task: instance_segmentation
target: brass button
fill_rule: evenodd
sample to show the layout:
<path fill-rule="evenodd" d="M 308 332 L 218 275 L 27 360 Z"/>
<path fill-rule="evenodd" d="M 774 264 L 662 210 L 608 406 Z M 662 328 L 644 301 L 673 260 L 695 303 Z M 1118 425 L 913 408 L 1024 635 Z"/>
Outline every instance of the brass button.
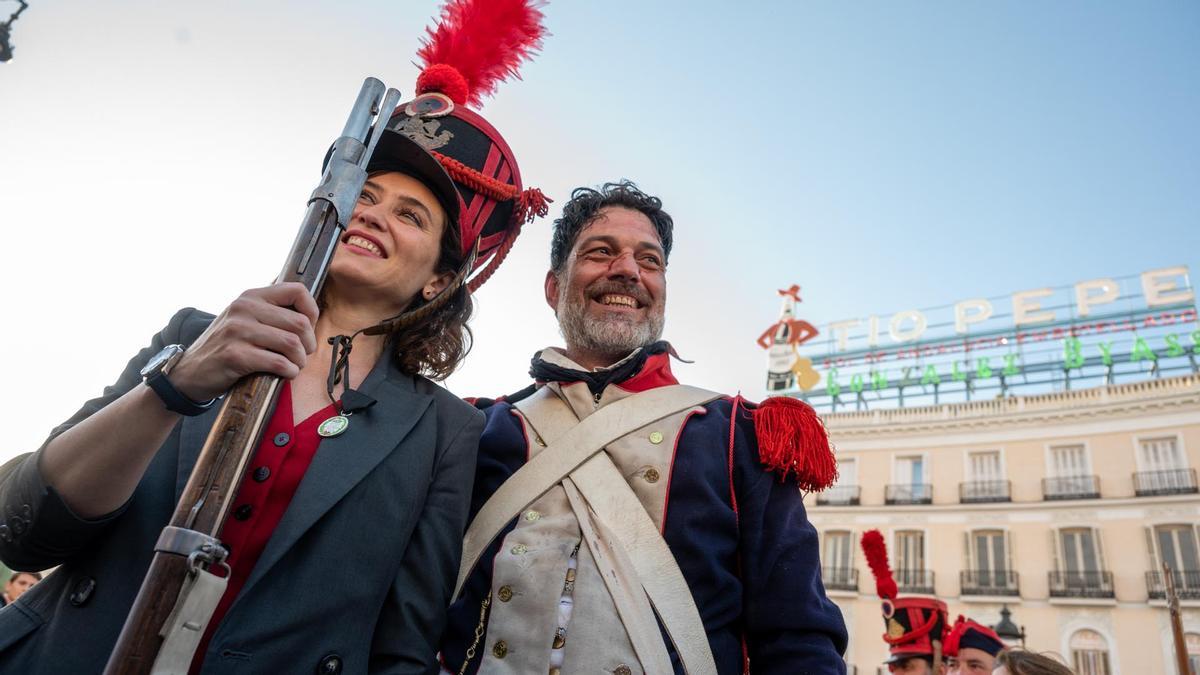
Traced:
<path fill-rule="evenodd" d="M 513 555 L 521 555 L 527 552 L 527 546 L 523 544 L 517 544 L 512 546 L 510 550 Z"/>
<path fill-rule="evenodd" d="M 660 474 L 658 470 L 652 467 L 644 472 L 643 476 L 646 481 L 650 483 L 656 483 L 660 478 Z"/>
<path fill-rule="evenodd" d="M 536 444 L 541 447 L 546 447 L 547 445 L 545 441 L 539 436 L 541 435 L 535 435 L 534 439 L 535 439 Z"/>
<path fill-rule="evenodd" d="M 566 581 L 570 582 L 574 582 L 576 578 L 576 569 L 568 568 L 566 575 Z"/>
<path fill-rule="evenodd" d="M 613 671 L 614 675 L 633 675 L 630 667 L 624 664 L 621 664 Z"/>
<path fill-rule="evenodd" d="M 492 652 L 496 658 L 503 658 L 507 655 L 508 651 L 507 643 L 503 640 L 499 640 L 493 645 Z"/>
<path fill-rule="evenodd" d="M 511 600 L 513 596 L 512 588 L 506 584 L 498 589 L 497 594 L 498 599 L 503 602 L 507 602 Z"/>
<path fill-rule="evenodd" d="M 659 444 L 663 442 L 664 436 L 660 431 L 654 431 L 649 434 L 649 439 L 651 443 L 655 444 Z"/>
<path fill-rule="evenodd" d="M 537 510 L 531 510 L 525 513 L 525 520 L 528 522 L 535 522 L 540 519 L 541 515 Z"/>

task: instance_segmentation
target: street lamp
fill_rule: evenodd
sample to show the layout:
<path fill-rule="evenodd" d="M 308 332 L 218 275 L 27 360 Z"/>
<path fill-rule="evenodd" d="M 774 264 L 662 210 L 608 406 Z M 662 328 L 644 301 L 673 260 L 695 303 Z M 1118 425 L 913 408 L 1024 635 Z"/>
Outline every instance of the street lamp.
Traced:
<path fill-rule="evenodd" d="M 7 21 L 0 23 L 0 63 L 4 63 L 13 59 L 13 48 L 10 42 L 12 24 L 16 21 L 19 16 L 27 7 L 25 0 L 17 0 L 20 6 L 9 18 Z"/>
<path fill-rule="evenodd" d="M 1025 645 L 1026 634 L 1023 627 L 1018 627 L 1011 619 L 1012 614 L 1005 603 L 1000 613 L 1001 619 L 993 628 L 999 637 L 1011 646 L 1015 646 L 1018 641 L 1023 648 Z"/>

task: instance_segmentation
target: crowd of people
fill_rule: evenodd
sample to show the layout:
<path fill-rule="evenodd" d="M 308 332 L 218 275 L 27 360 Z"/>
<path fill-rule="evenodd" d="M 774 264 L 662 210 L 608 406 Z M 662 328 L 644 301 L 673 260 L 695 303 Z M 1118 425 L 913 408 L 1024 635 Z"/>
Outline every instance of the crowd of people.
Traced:
<path fill-rule="evenodd" d="M 879 530 L 871 530 L 863 534 L 862 549 L 875 580 L 877 593 L 882 601 L 882 612 L 886 631 L 882 638 L 889 648 L 889 657 L 884 663 L 890 673 L 901 675 L 1072 675 L 1072 670 L 1051 656 L 1008 646 L 993 628 L 960 614 L 952 625 L 948 622 L 948 608 L 944 601 L 928 596 L 900 596 L 888 560 L 885 540 Z"/>

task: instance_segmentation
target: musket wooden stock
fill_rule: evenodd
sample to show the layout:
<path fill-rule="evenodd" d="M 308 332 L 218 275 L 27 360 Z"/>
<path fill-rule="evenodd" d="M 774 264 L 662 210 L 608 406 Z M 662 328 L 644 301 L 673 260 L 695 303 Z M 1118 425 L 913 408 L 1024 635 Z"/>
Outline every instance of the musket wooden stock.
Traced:
<path fill-rule="evenodd" d="M 218 534 L 266 423 L 272 413 L 280 379 L 270 375 L 253 375 L 242 379 L 231 389 L 203 447 L 170 524 L 211 534 Z M 173 609 L 188 571 L 188 558 L 178 555 L 156 552 L 105 671 L 106 675 L 129 675 L 149 673 L 164 640 L 159 633 Z"/>

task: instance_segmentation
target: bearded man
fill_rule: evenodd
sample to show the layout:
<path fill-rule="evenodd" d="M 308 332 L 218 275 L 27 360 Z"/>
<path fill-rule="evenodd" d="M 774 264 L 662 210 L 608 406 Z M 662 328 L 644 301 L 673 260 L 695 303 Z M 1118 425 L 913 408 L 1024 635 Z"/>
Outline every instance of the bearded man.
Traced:
<path fill-rule="evenodd" d="M 556 224 L 544 297 L 557 316 L 566 346 L 543 349 L 534 356 L 531 369 L 534 384 L 511 396 L 475 402 L 486 414 L 457 596 L 442 643 L 443 668 L 450 673 L 718 673 L 843 673 L 847 634 L 840 612 L 826 596 L 820 577 L 817 534 L 805 517 L 801 489 L 818 489 L 833 482 L 835 464 L 821 425 L 809 407 L 792 399 L 770 399 L 764 406 L 679 384 L 671 372 L 672 345 L 662 340 L 673 223 L 658 199 L 625 182 L 575 190 Z"/>

